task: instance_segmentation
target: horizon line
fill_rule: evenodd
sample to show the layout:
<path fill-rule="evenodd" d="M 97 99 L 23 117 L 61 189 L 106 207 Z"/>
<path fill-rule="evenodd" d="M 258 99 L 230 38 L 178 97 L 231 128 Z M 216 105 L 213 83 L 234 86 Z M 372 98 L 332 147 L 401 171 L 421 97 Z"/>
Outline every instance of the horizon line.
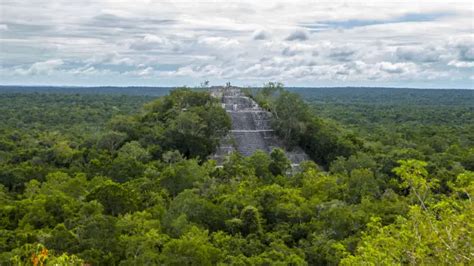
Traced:
<path fill-rule="evenodd" d="M 208 87 L 192 86 L 185 85 L 173 86 L 161 86 L 139 85 L 130 85 L 126 86 L 112 85 L 20 85 L 16 84 L 12 85 L 4 84 L 0 84 L 0 87 L 39 87 L 62 88 L 165 88 L 169 89 L 176 88 L 198 88 L 202 89 L 220 86 L 226 86 L 224 85 L 213 85 Z M 415 89 L 438 90 L 474 90 L 474 87 L 469 88 L 467 87 L 448 87 L 444 88 L 436 87 L 414 87 L 392 86 L 295 86 L 283 85 L 284 88 L 308 89 L 312 89 L 349 88 L 366 88 L 389 89 Z M 262 88 L 265 86 L 235 86 L 231 85 L 234 87 L 247 88 Z"/>

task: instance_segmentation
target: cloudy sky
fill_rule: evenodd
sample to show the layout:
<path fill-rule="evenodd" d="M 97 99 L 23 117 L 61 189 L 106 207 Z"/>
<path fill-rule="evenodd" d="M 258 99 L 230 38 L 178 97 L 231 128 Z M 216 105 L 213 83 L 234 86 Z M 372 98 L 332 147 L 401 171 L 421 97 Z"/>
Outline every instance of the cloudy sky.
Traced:
<path fill-rule="evenodd" d="M 418 1 L 414 0 L 400 1 L 289 1 L 222 1 L 83 0 L 0 0 L 0 84 L 43 85 L 142 85 L 153 86 L 198 85 L 206 79 L 213 85 L 229 82 L 240 85 L 260 85 L 268 81 L 280 81 L 289 86 L 391 86 L 453 88 L 473 88 L 474 76 L 474 5 L 469 1 Z"/>

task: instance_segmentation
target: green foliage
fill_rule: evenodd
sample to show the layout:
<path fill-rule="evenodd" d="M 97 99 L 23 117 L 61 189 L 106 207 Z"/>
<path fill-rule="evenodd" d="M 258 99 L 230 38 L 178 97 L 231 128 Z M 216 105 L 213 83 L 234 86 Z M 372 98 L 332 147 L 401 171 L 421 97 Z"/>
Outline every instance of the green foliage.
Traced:
<path fill-rule="evenodd" d="M 362 168 L 362 169 L 353 169 L 345 182 L 346 186 L 345 187 L 347 196 L 346 201 L 353 203 L 359 203 L 363 197 L 378 198 L 380 197 L 379 181 L 375 178 L 374 174 L 371 170 Z"/>
<path fill-rule="evenodd" d="M 260 150 L 257 150 L 252 156 L 248 157 L 248 162 L 250 166 L 254 169 L 255 169 L 255 175 L 261 179 L 271 183 L 273 175 L 274 174 L 271 169 L 272 164 L 276 164 L 273 167 L 277 168 L 280 165 L 276 165 L 277 161 L 276 163 L 271 159 L 267 153 Z M 274 170 L 278 170 L 280 169 L 276 169 Z M 282 155 L 285 156 L 285 154 Z"/>
<path fill-rule="evenodd" d="M 118 245 L 119 245 L 124 258 L 120 263 L 122 265 L 148 265 L 159 264 L 159 253 L 169 238 L 165 235 L 160 233 L 160 221 L 156 219 L 148 212 L 144 211 L 145 212 L 136 212 L 132 214 L 127 214 L 119 218 L 117 222 L 117 230 L 120 235 L 118 241 Z"/>
<path fill-rule="evenodd" d="M 160 183 L 162 187 L 168 190 L 171 195 L 176 196 L 181 192 L 186 189 L 192 188 L 194 185 L 204 181 L 209 178 L 206 170 L 199 166 L 198 162 L 195 160 L 183 160 L 176 163 L 170 165 L 164 168 L 161 174 L 160 179 Z"/>
<path fill-rule="evenodd" d="M 203 231 L 193 226 L 190 231 L 178 239 L 174 239 L 167 243 L 164 248 L 161 257 L 161 262 L 165 265 L 174 265 L 178 266 L 183 265 L 215 265 L 220 259 L 220 251 L 211 244 L 209 242 L 208 231 Z"/>
<path fill-rule="evenodd" d="M 349 156 L 361 148 L 361 140 L 351 133 L 332 122 L 322 119 L 311 113 L 309 105 L 297 94 L 288 91 L 284 91 L 282 85 L 270 83 L 252 95 L 251 96 L 265 108 L 269 109 L 273 115 L 272 125 L 278 134 L 290 149 L 299 146 L 316 162 L 326 167 L 339 156 Z"/>
<path fill-rule="evenodd" d="M 198 158 L 203 160 L 214 151 L 216 146 L 230 127 L 230 119 L 225 112 L 220 106 L 217 100 L 211 97 L 208 93 L 192 91 L 184 88 L 172 91 L 169 96 L 162 97 L 146 106 L 145 112 L 136 118 L 140 123 L 142 127 L 146 127 L 138 132 L 144 132 L 137 138 L 147 145 L 157 144 L 166 150 L 177 150 L 187 158 Z"/>
<path fill-rule="evenodd" d="M 289 159 L 286 156 L 283 150 L 281 149 L 274 149 L 270 154 L 271 161 L 268 167 L 271 173 L 275 176 L 280 175 L 284 175 L 291 167 L 291 163 Z"/>
<path fill-rule="evenodd" d="M 0 265 L 83 265 L 389 265 L 397 264 L 432 265 L 471 265 L 473 260 L 473 210 L 472 197 L 474 193 L 472 106 L 470 93 L 437 91 L 430 93 L 411 91 L 406 95 L 399 91 L 369 90 L 328 90 L 322 95 L 320 90 L 292 89 L 308 96 L 302 98 L 284 90 L 282 84 L 270 83 L 252 97 L 273 113 L 275 129 L 288 146 L 300 145 L 313 158 L 293 169 L 281 149 L 275 149 L 269 154 L 260 151 L 246 158 L 236 153 L 230 155 L 221 167 L 207 158 L 230 127 L 229 118 L 216 100 L 203 90 L 178 89 L 139 108 L 149 97 L 97 95 L 0 94 L 0 258 Z"/>
<path fill-rule="evenodd" d="M 221 206 L 215 204 L 205 198 L 198 195 L 193 190 L 186 190 L 173 199 L 164 218 L 165 225 L 169 228 L 172 235 L 180 235 L 181 232 L 174 232 L 173 223 L 178 219 L 183 219 L 181 215 L 185 215 L 187 223 L 192 223 L 214 230 L 220 230 L 224 228 L 224 222 L 228 216 L 225 209 Z"/>
<path fill-rule="evenodd" d="M 242 225 L 241 224 L 243 236 L 244 235 L 252 234 L 261 235 L 263 231 L 262 229 L 260 215 L 258 209 L 252 206 L 246 206 L 242 211 L 240 215 L 240 218 Z"/>
<path fill-rule="evenodd" d="M 105 214 L 115 215 L 131 212 L 137 209 L 137 205 L 136 201 L 137 195 L 123 187 L 123 185 L 110 181 L 106 183 L 97 187 L 93 190 L 87 195 L 86 200 L 89 201 L 95 200 L 102 204 L 104 207 Z"/>
<path fill-rule="evenodd" d="M 341 261 L 341 265 L 364 265 L 369 264 L 378 265 L 382 264 L 441 265 L 468 265 L 474 259 L 473 255 L 472 238 L 474 214 L 474 206 L 470 200 L 465 200 L 452 196 L 441 200 L 431 206 L 427 207 L 421 198 L 419 204 L 411 206 L 407 218 L 399 216 L 395 223 L 385 226 L 381 225 L 381 219 L 377 217 L 372 218 L 367 230 L 359 244 L 355 255 L 351 255 Z M 397 173 L 409 181 L 409 187 L 415 191 L 425 186 L 426 182 L 422 181 L 420 175 L 425 172 L 421 162 L 402 162 L 406 164 L 397 169 Z"/>

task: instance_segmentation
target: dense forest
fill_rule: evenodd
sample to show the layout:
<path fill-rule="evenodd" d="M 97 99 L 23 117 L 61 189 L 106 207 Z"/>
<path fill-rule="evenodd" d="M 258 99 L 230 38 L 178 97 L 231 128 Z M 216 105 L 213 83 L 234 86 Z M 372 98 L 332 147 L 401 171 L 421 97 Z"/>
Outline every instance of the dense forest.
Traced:
<path fill-rule="evenodd" d="M 209 157 L 230 128 L 230 119 L 219 103 L 204 90 L 178 89 L 142 95 L 138 93 L 94 93 L 99 87 L 82 94 L 79 88 L 63 90 L 56 88 L 23 90 L 19 88 L 4 88 L 0 96 L 0 265 L 343 265 L 472 265 L 474 257 L 473 235 L 474 227 L 474 92 L 455 90 L 436 91 L 378 88 L 283 88 L 281 84 L 270 83 L 259 89 L 248 89 L 247 93 L 273 114 L 272 126 L 289 149 L 298 145 L 312 158 L 293 170 L 283 152 L 277 148 L 270 154 L 258 152 L 248 158 L 233 153 L 220 168 Z"/>

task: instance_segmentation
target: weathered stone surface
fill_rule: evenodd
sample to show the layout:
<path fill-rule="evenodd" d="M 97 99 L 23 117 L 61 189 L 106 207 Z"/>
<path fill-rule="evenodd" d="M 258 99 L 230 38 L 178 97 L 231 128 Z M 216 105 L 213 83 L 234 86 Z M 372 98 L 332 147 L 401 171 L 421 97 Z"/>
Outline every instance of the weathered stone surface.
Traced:
<path fill-rule="evenodd" d="M 275 135 L 271 127 L 271 113 L 260 108 L 254 100 L 244 95 L 240 89 L 235 87 L 212 87 L 211 94 L 215 97 L 221 100 L 223 106 L 232 119 L 232 127 L 229 135 L 222 139 L 220 146 L 213 157 L 220 164 L 224 161 L 225 157 L 231 153 L 236 151 L 245 156 L 250 156 L 257 150 L 261 150 L 269 153 L 275 148 L 280 148 L 284 149 L 283 143 Z M 287 157 L 290 159 L 293 165 L 297 165 L 304 160 L 308 160 L 308 156 L 299 148 L 296 148 L 291 151 L 286 150 Z"/>

